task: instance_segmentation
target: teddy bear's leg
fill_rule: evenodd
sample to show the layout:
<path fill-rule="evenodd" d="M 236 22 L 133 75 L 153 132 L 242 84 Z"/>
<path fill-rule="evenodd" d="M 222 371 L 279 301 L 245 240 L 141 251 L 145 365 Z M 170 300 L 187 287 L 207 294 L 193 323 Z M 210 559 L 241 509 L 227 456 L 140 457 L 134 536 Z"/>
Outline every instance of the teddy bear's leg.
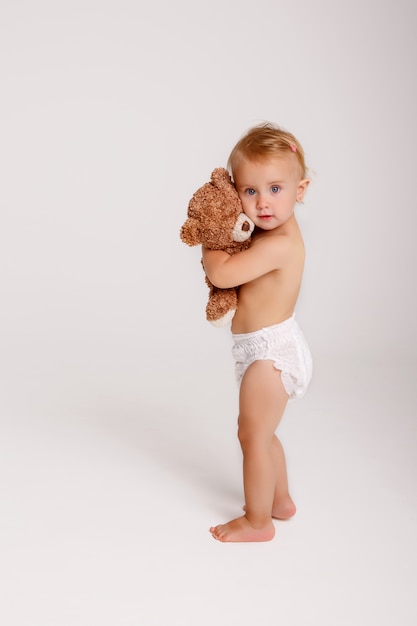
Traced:
<path fill-rule="evenodd" d="M 236 289 L 221 289 L 209 284 L 210 289 L 209 298 L 206 308 L 206 317 L 213 325 L 219 327 L 224 326 L 231 321 L 236 311 L 237 305 L 237 294 Z"/>
<path fill-rule="evenodd" d="M 208 321 L 215 327 L 221 327 L 225 326 L 232 321 L 236 311 L 235 307 L 232 309 L 228 309 L 226 313 L 220 317 L 212 317 L 208 311 L 206 316 Z M 215 314 L 218 315 L 218 313 Z"/>
<path fill-rule="evenodd" d="M 217 320 L 210 320 L 210 323 L 215 327 L 223 327 L 229 324 L 232 320 L 235 314 L 236 310 L 237 309 L 232 309 L 226 313 L 223 317 Z"/>

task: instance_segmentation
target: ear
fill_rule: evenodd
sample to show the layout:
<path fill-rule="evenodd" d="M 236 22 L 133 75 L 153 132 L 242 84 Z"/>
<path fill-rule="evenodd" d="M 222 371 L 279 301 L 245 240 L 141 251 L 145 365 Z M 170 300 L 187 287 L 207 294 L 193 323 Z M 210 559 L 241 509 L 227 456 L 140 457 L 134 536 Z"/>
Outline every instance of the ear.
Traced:
<path fill-rule="evenodd" d="M 211 177 L 211 183 L 216 187 L 220 189 L 223 188 L 228 188 L 232 185 L 229 173 L 225 168 L 219 167 L 212 171 Z"/>
<path fill-rule="evenodd" d="M 188 218 L 181 228 L 180 233 L 180 237 L 183 242 L 189 246 L 193 246 L 201 243 L 199 223 L 198 221 L 192 218 Z"/>
<path fill-rule="evenodd" d="M 310 179 L 302 179 L 299 183 L 297 188 L 297 192 L 296 201 L 298 202 L 302 202 L 306 191 L 310 183 Z"/>

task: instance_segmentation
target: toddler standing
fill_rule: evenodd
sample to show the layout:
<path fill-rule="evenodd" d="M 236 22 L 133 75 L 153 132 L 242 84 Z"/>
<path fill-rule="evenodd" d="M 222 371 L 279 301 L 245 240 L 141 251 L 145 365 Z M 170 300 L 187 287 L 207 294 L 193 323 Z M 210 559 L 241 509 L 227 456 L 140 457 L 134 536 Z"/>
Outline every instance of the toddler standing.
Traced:
<path fill-rule="evenodd" d="M 304 394 L 311 379 L 312 369 L 311 355 L 303 335 L 294 317 L 294 312 L 302 280 L 305 254 L 303 240 L 294 212 L 296 203 L 302 201 L 310 181 L 307 176 L 302 146 L 292 134 L 268 123 L 250 129 L 235 146 L 229 158 L 229 168 L 245 212 L 256 226 L 249 249 L 231 256 L 225 252 L 203 249 L 203 262 L 207 276 L 214 285 L 221 288 L 238 287 L 238 307 L 232 322 L 233 352 L 238 380 L 240 384 L 238 434 L 243 456 L 243 475 L 245 502 L 244 515 L 210 529 L 213 537 L 223 542 L 269 541 L 276 532 L 271 518 L 287 519 L 295 515 L 296 507 L 289 493 L 285 458 L 282 446 L 275 434 L 289 398 L 298 398 Z"/>

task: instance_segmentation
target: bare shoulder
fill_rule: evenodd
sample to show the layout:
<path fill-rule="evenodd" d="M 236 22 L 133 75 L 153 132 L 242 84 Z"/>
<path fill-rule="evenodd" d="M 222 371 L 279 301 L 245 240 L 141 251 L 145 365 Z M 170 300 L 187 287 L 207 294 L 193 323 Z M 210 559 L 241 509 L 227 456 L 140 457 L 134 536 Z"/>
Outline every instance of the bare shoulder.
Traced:
<path fill-rule="evenodd" d="M 304 244 L 300 232 L 294 232 L 279 231 L 265 234 L 261 233 L 254 238 L 251 247 L 255 253 L 269 256 L 271 259 L 275 259 L 279 267 L 298 256 L 304 256 Z"/>

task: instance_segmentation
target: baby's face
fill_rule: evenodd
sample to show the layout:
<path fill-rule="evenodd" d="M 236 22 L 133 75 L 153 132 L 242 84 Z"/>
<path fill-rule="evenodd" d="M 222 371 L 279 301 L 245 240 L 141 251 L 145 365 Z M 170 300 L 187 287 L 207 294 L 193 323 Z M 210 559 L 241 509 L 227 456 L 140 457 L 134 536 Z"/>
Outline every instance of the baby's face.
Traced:
<path fill-rule="evenodd" d="M 295 156 L 289 155 L 274 158 L 263 161 L 250 161 L 246 159 L 239 160 L 234 169 L 233 174 L 236 187 L 245 213 L 252 219 L 256 226 L 264 230 L 271 230 L 282 225 L 292 216 L 296 202 L 301 201 L 309 181 L 301 178 L 299 165 Z"/>

